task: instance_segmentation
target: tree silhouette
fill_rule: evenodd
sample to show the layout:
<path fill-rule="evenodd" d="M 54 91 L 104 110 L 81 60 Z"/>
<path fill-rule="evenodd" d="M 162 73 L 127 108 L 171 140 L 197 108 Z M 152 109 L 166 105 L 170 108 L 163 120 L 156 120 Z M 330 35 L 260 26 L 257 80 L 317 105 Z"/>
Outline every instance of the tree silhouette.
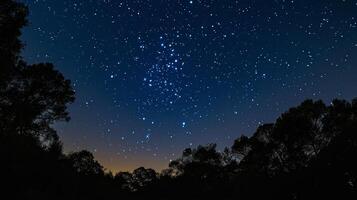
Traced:
<path fill-rule="evenodd" d="M 95 160 L 93 155 L 89 151 L 83 150 L 84 151 L 76 152 L 72 153 L 68 155 L 68 159 L 75 171 L 82 175 L 89 176 L 91 176 L 104 175 L 104 171 L 102 166 L 100 165 L 98 161 Z"/>
<path fill-rule="evenodd" d="M 115 181 L 118 186 L 118 188 L 128 191 L 133 191 L 136 189 L 133 186 L 133 182 L 134 182 L 132 174 L 128 172 L 120 172 L 116 174 L 114 178 Z"/>
<path fill-rule="evenodd" d="M 247 186 L 264 189 L 266 196 L 283 199 L 306 198 L 312 195 L 330 197 L 334 196 L 337 198 L 344 194 L 356 195 L 355 181 L 356 179 L 355 167 L 353 157 L 357 155 L 356 149 L 356 116 L 355 99 L 351 103 L 341 100 L 334 100 L 331 106 L 327 106 L 321 101 L 317 101 L 307 100 L 297 107 L 290 110 L 277 119 L 276 123 L 266 125 L 259 127 L 256 133 L 251 138 L 242 137 L 236 140 L 232 148 L 232 153 L 237 153 L 243 157 L 238 167 L 240 172 L 238 177 L 242 179 Z M 248 190 L 242 196 L 254 198 L 261 198 L 261 196 L 252 196 L 253 191 Z M 345 185 L 342 189 L 337 187 Z M 341 181 L 337 185 L 336 181 Z M 263 183 L 262 185 L 256 183 Z"/>
<path fill-rule="evenodd" d="M 64 187 L 64 183 L 59 175 L 66 171 L 65 167 L 59 162 L 63 158 L 62 149 L 62 145 L 55 131 L 51 126 L 55 121 L 62 120 L 68 120 L 67 105 L 74 100 L 74 93 L 70 85 L 70 81 L 65 79 L 61 73 L 55 70 L 52 64 L 44 63 L 29 65 L 22 59 L 20 55 L 23 45 L 19 38 L 21 34 L 21 28 L 27 24 L 27 7 L 17 1 L 7 0 L 3 0 L 0 4 L 0 156 L 1 160 L 0 171 L 0 176 L 4 185 L 2 189 L 4 198 L 8 193 L 14 198 L 26 199 L 35 197 L 38 198 L 44 197 L 48 194 L 57 194 L 58 190 L 56 185 L 60 185 Z M 63 172 L 53 173 L 53 169 L 61 170 Z"/>
<path fill-rule="evenodd" d="M 184 150 L 181 158 L 173 161 L 168 165 L 176 175 L 194 176 L 198 176 L 202 178 L 208 176 L 208 173 L 214 173 L 210 171 L 217 167 L 219 167 L 223 165 L 222 156 L 220 153 L 216 151 L 216 144 L 210 144 L 206 146 L 199 146 L 195 149 L 191 149 L 189 148 Z"/>
<path fill-rule="evenodd" d="M 65 79 L 61 73 L 55 70 L 52 64 L 48 63 L 44 63 L 28 65 L 23 61 L 19 55 L 23 46 L 20 40 L 18 39 L 21 34 L 21 28 L 27 24 L 27 8 L 22 4 L 14 1 L 6 0 L 0 6 L 0 41 L 1 69 L 5 70 L 0 78 L 0 135 L 16 134 L 21 135 L 31 135 L 37 138 L 47 145 L 54 143 L 58 144 L 58 138 L 55 132 L 50 125 L 59 120 L 68 120 L 69 116 L 66 110 L 68 104 L 74 101 L 74 92 L 71 87 L 70 81 Z"/>
<path fill-rule="evenodd" d="M 21 35 L 21 30 L 27 23 L 27 18 L 28 12 L 27 7 L 20 3 L 16 2 L 12 0 L 2 0 L 0 7 L 0 60 L 1 64 L 0 71 L 0 88 L 6 87 L 5 82 L 13 71 L 15 70 L 16 66 L 20 59 L 20 52 L 23 47 L 23 43 L 18 39 Z"/>

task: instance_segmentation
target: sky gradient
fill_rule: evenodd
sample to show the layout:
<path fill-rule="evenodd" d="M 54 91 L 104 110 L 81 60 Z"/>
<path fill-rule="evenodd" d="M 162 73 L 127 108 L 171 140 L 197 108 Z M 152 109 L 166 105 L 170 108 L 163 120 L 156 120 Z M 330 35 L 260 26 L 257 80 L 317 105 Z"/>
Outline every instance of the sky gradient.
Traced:
<path fill-rule="evenodd" d="M 29 63 L 52 62 L 72 83 L 76 93 L 76 102 L 70 106 L 71 122 L 55 124 L 67 152 L 88 148 L 107 169 L 114 171 L 127 171 L 142 166 L 159 170 L 167 167 L 169 161 L 180 156 L 184 148 L 210 143 L 217 143 L 220 149 L 232 145 L 233 141 L 242 134 L 251 135 L 260 124 L 273 122 L 282 112 L 308 98 L 321 99 L 328 103 L 335 98 L 351 99 L 357 96 L 357 1 L 352 0 L 194 0 L 40 0 L 22 0 L 30 9 L 29 26 L 24 29 L 22 38 L 27 45 L 22 55 Z"/>

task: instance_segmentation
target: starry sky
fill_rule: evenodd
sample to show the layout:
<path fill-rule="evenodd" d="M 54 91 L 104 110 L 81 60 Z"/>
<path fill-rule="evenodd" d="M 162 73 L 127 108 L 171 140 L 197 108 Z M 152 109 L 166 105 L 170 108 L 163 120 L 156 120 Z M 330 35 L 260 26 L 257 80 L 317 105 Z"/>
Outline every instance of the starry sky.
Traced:
<path fill-rule="evenodd" d="M 72 119 L 69 123 L 54 124 L 67 152 L 87 149 L 93 152 L 95 156 L 106 168 L 115 172 L 130 170 L 143 166 L 160 170 L 168 166 L 169 161 L 179 157 L 184 148 L 195 147 L 200 144 L 217 143 L 219 148 L 232 145 L 233 141 L 242 134 L 251 135 L 260 124 L 273 122 L 282 112 L 308 98 L 321 99 L 328 103 L 334 98 L 342 98 L 350 100 L 357 95 L 357 0 L 76 0 L 22 0 L 30 9 L 29 26 L 23 30 L 22 40 L 27 44 L 22 56 L 30 63 L 51 62 L 71 81 L 76 92 L 76 102 L 69 107 Z"/>

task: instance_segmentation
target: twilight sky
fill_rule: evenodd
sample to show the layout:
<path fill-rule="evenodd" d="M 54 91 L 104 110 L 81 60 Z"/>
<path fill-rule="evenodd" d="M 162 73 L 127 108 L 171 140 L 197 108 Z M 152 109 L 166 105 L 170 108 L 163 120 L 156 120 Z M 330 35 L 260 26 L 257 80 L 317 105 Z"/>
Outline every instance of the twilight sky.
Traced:
<path fill-rule="evenodd" d="M 76 92 L 76 102 L 70 106 L 71 122 L 55 125 L 64 143 L 66 152 L 84 149 L 90 150 L 105 167 L 113 171 L 131 170 L 140 166 L 149 167 L 159 170 L 167 167 L 170 160 L 179 157 L 184 148 L 210 143 L 217 143 L 221 149 L 232 144 L 234 139 L 242 134 L 251 135 L 259 124 L 272 122 L 283 112 L 307 98 L 322 99 L 328 104 L 333 98 L 344 98 L 349 100 L 357 96 L 357 0 L 23 0 L 30 8 L 30 26 L 24 29 L 23 39 L 27 45 L 23 55 L 29 63 L 52 62 L 67 78 L 71 79 Z"/>

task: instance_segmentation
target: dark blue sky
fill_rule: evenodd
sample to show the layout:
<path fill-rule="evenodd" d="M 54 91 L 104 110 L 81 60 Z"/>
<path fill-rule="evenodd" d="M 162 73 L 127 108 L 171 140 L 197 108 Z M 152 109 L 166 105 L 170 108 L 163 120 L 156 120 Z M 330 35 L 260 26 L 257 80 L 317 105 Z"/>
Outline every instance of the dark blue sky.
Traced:
<path fill-rule="evenodd" d="M 142 166 L 160 169 L 166 167 L 170 159 L 176 159 L 184 148 L 201 144 L 218 143 L 220 148 L 231 145 L 234 139 L 242 134 L 251 135 L 259 124 L 272 122 L 283 112 L 307 98 L 322 99 L 328 104 L 333 98 L 351 99 L 357 95 L 357 0 L 239 0 L 125 0 L 23 0 L 30 8 L 30 25 L 24 31 L 23 39 L 27 45 L 23 56 L 31 63 L 40 62 L 51 62 L 72 81 L 76 92 L 76 101 L 70 108 L 72 119 L 70 123 L 56 125 L 67 152 L 84 148 L 92 151 L 105 167 L 112 170 L 130 170 Z"/>

